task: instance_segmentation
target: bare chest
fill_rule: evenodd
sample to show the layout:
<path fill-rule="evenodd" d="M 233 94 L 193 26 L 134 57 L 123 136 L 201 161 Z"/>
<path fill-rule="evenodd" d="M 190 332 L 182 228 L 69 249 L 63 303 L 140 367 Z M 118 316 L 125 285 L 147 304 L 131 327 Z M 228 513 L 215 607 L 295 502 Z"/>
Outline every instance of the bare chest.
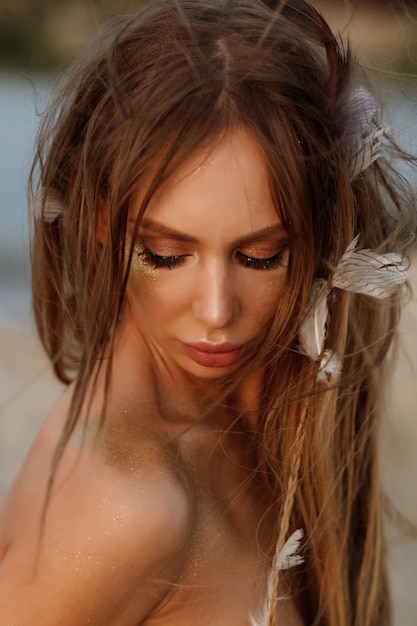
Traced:
<path fill-rule="evenodd" d="M 270 566 L 265 528 L 265 503 L 258 492 L 246 463 L 246 457 L 231 447 L 229 449 L 201 450 L 198 445 L 192 445 L 183 456 L 183 465 L 194 504 L 194 523 L 192 537 L 182 569 L 161 603 L 145 621 L 143 626 L 192 626 L 253 626 L 252 617 L 261 612 L 264 603 Z M 280 610 L 290 618 L 295 613 L 292 601 L 283 599 Z M 283 626 L 299 624 L 299 621 L 287 621 L 284 616 L 280 622 Z"/>
<path fill-rule="evenodd" d="M 200 528 L 196 529 L 195 536 L 189 548 L 182 570 L 160 605 L 145 622 L 146 626 L 156 625 L 185 626 L 198 624 L 202 626 L 250 626 L 250 614 L 255 612 L 262 602 L 266 586 L 267 560 L 263 558 L 256 546 L 256 542 L 247 542 L 224 520 L 213 511 L 213 517 L 199 522 Z"/>

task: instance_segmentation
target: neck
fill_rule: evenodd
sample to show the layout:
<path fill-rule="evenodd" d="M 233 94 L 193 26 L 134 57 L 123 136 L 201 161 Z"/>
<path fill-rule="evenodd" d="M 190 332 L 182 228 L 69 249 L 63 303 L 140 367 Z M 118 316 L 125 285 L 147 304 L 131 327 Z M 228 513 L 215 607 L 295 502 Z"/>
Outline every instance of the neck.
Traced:
<path fill-rule="evenodd" d="M 203 420 L 223 429 L 234 421 L 238 415 L 245 416 L 245 425 L 248 430 L 255 431 L 258 419 L 259 401 L 262 381 L 262 372 L 252 374 L 239 382 L 240 373 L 236 371 L 230 380 L 224 379 L 207 380 L 190 376 L 178 366 L 167 362 L 143 340 L 138 344 L 138 337 L 133 341 L 123 333 L 122 328 L 116 344 L 113 360 L 112 387 L 119 398 L 127 400 L 129 404 L 144 403 L 150 407 L 156 408 L 161 417 L 168 422 L 179 422 L 188 424 L 197 423 Z"/>

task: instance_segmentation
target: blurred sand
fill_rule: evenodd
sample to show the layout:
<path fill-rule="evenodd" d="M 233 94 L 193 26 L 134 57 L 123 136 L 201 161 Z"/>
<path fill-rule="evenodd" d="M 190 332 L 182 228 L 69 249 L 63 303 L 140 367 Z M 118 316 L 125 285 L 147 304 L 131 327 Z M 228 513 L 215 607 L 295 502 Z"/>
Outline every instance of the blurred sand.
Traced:
<path fill-rule="evenodd" d="M 29 331 L 19 331 L 0 323 L 0 498 L 12 481 L 41 422 L 63 389 L 54 379 L 34 334 Z M 417 524 L 417 378 L 415 368 L 417 364 L 417 296 L 406 308 L 401 322 L 400 345 L 397 364 L 393 376 L 393 389 L 386 403 L 386 412 L 381 435 L 381 462 L 384 480 L 388 494 L 403 514 Z M 395 626 L 415 626 L 417 622 L 417 540 L 389 526 L 389 569 L 391 574 L 394 603 Z M 412 269 L 411 280 L 417 293 L 417 261 Z"/>
<path fill-rule="evenodd" d="M 34 333 L 9 327 L 3 324 L 0 328 L 0 498 L 13 479 L 40 425 L 64 387 L 54 379 L 46 358 Z"/>

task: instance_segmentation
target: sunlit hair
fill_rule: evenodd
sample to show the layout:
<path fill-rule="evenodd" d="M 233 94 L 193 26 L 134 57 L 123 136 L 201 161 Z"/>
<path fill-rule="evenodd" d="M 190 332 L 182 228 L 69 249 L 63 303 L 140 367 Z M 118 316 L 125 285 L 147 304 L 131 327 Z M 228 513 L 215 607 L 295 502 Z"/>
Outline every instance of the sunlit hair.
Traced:
<path fill-rule="evenodd" d="M 276 499 L 277 523 L 270 546 L 281 545 L 287 533 L 301 527 L 305 532 L 300 592 L 295 599 L 307 624 L 334 626 L 384 626 L 390 622 L 381 530 L 381 500 L 375 439 L 383 362 L 390 345 L 398 316 L 398 296 L 382 301 L 335 290 L 327 342 L 344 360 L 340 383 L 330 388 L 316 382 L 317 365 L 299 352 L 298 333 L 314 278 L 326 279 L 355 235 L 360 234 L 360 245 L 382 251 L 397 249 L 405 205 L 390 164 L 381 158 L 352 182 L 344 139 L 355 122 L 349 104 L 356 69 L 349 52 L 338 43 L 321 17 L 303 0 L 264 3 L 259 0 L 157 0 L 138 14 L 113 22 L 98 42 L 64 75 L 40 128 L 31 185 L 45 198 L 52 194 L 63 202 L 63 212 L 53 221 L 35 218 L 32 252 L 34 307 L 39 334 L 60 381 L 76 380 L 74 401 L 55 461 L 57 463 L 97 377 L 99 362 L 110 377 L 112 343 L 120 317 L 129 265 L 125 261 L 127 219 L 131 201 L 140 186 L 147 185 L 138 224 L 154 191 L 198 148 L 214 146 L 227 132 L 244 125 L 257 140 L 266 159 L 275 206 L 289 234 L 289 264 L 284 294 L 277 304 L 276 315 L 251 366 L 265 369 L 258 428 L 253 434 L 257 450 L 254 470 Z M 106 242 L 97 240 L 98 221 L 104 210 L 108 219 Z M 232 397 L 232 380 L 221 398 Z"/>

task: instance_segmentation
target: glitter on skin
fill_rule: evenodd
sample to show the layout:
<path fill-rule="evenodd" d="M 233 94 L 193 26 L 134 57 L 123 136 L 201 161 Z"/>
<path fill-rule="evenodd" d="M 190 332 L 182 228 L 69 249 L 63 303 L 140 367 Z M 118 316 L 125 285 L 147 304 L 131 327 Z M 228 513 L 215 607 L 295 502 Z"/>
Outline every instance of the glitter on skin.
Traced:
<path fill-rule="evenodd" d="M 142 251 L 139 245 L 135 245 L 132 256 L 130 271 L 133 274 L 137 277 L 141 285 L 145 287 L 149 287 L 154 285 L 159 274 L 160 270 L 153 268 L 146 263 L 144 259 L 141 255 Z"/>

